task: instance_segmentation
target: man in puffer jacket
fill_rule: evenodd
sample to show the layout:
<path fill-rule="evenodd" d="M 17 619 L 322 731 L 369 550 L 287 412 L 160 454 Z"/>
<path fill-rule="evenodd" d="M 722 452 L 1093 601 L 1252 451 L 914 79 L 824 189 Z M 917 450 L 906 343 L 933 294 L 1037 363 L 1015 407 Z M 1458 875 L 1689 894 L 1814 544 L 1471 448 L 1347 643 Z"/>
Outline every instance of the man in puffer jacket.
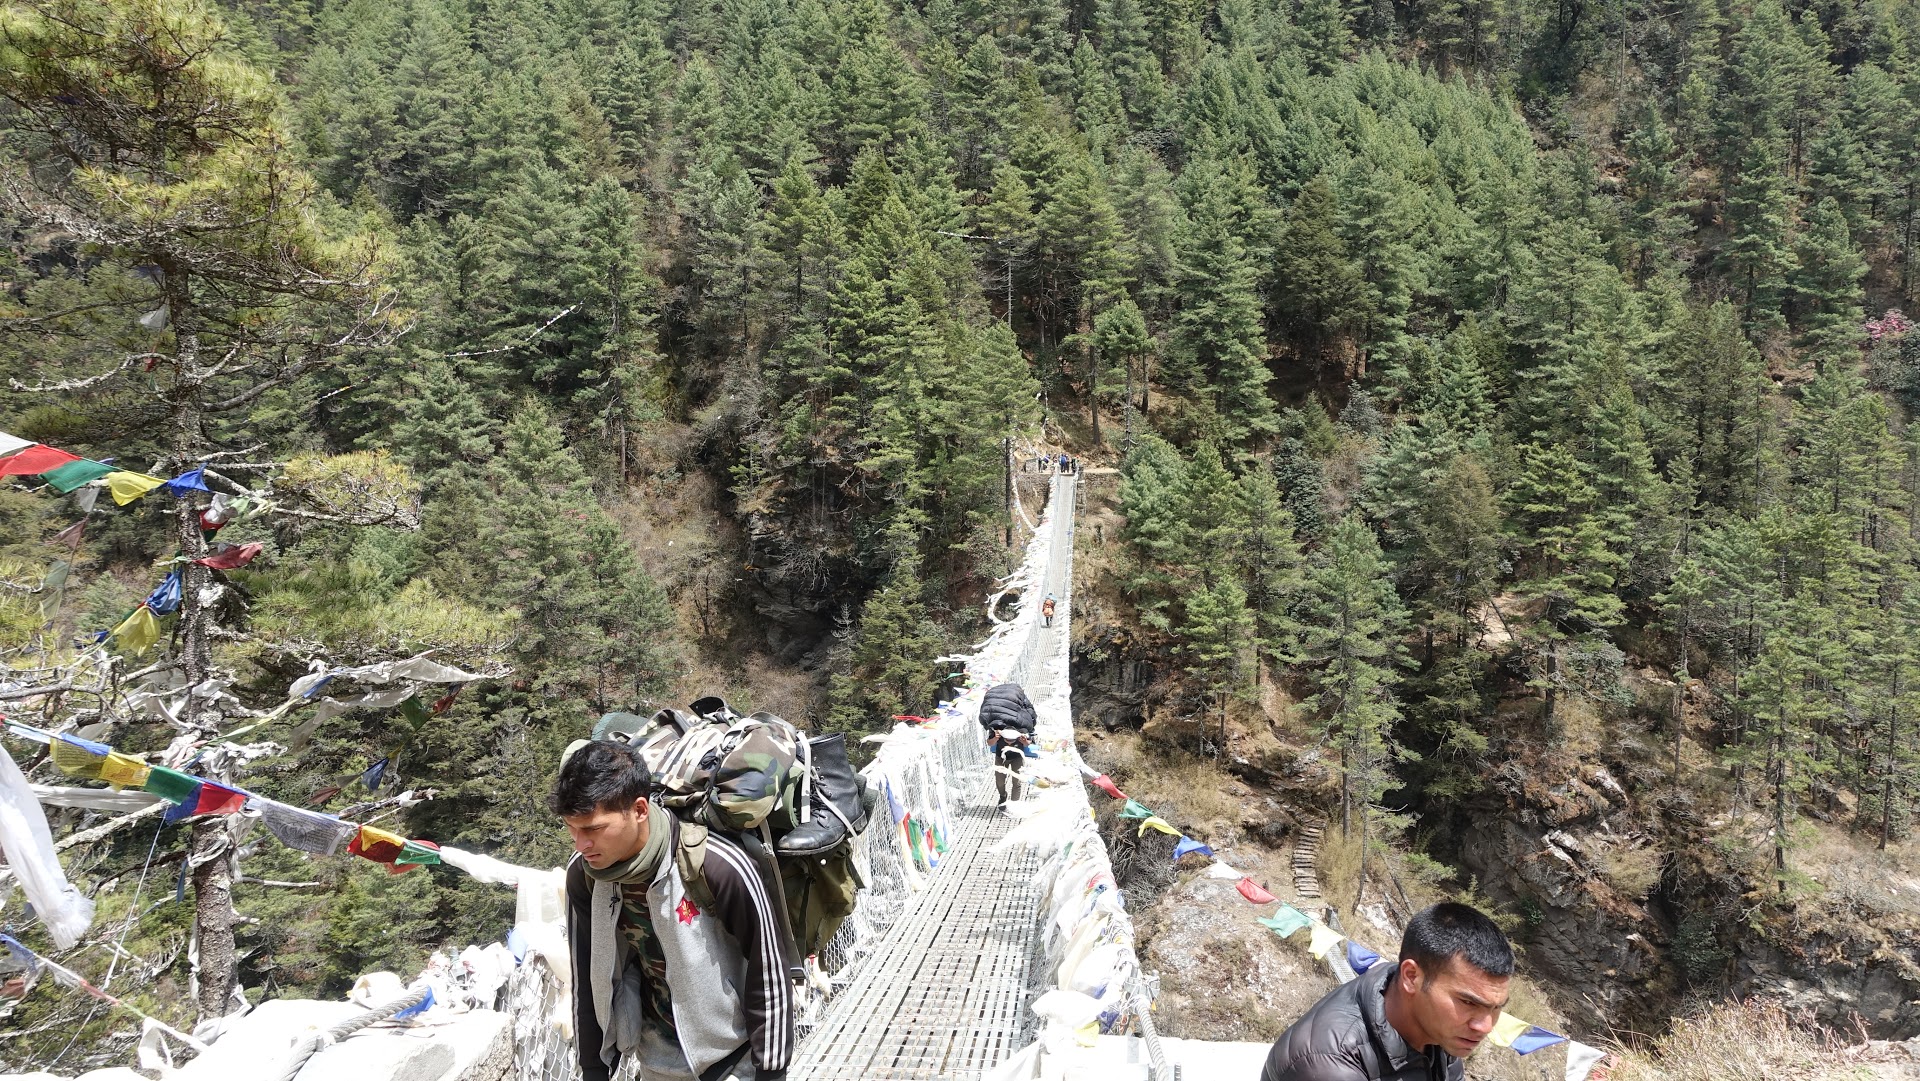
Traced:
<path fill-rule="evenodd" d="M 984 695 L 978 716 L 981 724 L 989 733 L 988 748 L 995 761 L 996 788 L 1001 809 L 1021 798 L 1021 783 L 1018 775 L 1037 723 L 1036 710 L 1020 685 L 1008 682 L 991 687 Z"/>
<path fill-rule="evenodd" d="M 1468 905 L 1444 902 L 1419 912 L 1406 926 L 1397 964 L 1379 963 L 1325 997 L 1283 1033 L 1270 1050 L 1260 1081 L 1463 1081 L 1463 1061 L 1491 1031 L 1507 1001 L 1514 956 L 1505 937 L 1488 917 Z"/>

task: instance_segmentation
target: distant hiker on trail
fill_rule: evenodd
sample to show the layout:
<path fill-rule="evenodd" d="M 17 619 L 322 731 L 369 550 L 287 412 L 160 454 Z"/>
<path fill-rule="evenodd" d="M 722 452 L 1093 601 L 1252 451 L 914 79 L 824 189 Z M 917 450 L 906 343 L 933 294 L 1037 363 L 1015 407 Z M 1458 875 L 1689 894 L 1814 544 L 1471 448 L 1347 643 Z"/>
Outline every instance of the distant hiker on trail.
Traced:
<path fill-rule="evenodd" d="M 575 1036 L 583 1081 L 608 1081 L 625 1055 L 637 1056 L 643 1081 L 769 1081 L 784 1078 L 795 1036 L 782 915 L 750 858 L 716 830 L 706 839 L 704 876 L 713 900 L 710 912 L 693 903 L 673 857 L 682 827 L 674 815 L 649 799 L 654 782 L 637 749 L 608 739 L 585 742 L 565 758 L 549 800 L 550 809 L 564 820 L 577 852 L 566 870 L 567 928 L 573 968 Z"/>
<path fill-rule="evenodd" d="M 1279 1037 L 1269 1053 L 1260 1081 L 1463 1081 L 1463 1061 L 1492 1030 L 1506 1002 L 1514 962 L 1509 942 L 1488 917 L 1470 906 L 1443 902 L 1416 913 L 1404 932 L 1397 964 L 1379 963 L 1323 998 Z"/>
<path fill-rule="evenodd" d="M 1043 602 L 1041 611 L 1044 625 L 1050 627 L 1056 606 L 1056 598 L 1052 593 L 1048 593 Z"/>
<path fill-rule="evenodd" d="M 988 747 L 995 764 L 995 778 L 1000 807 L 1004 809 L 1022 796 L 1019 774 L 1037 723 L 1035 708 L 1019 684 L 1008 682 L 996 685 L 985 692 L 979 711 L 979 722 L 989 732 Z"/>

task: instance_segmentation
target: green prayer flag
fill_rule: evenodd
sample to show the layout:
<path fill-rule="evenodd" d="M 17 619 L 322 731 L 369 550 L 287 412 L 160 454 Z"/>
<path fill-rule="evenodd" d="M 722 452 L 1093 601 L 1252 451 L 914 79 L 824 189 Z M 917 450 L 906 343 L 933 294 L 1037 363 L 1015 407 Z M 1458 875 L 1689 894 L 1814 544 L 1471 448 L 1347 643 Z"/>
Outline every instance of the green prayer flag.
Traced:
<path fill-rule="evenodd" d="M 156 795 L 173 803 L 182 803 L 195 796 L 201 783 L 201 779 L 163 766 L 153 766 L 142 788 L 145 792 Z"/>
<path fill-rule="evenodd" d="M 80 459 L 59 466 L 42 474 L 41 479 L 60 492 L 69 493 L 95 480 L 117 471 L 118 467 L 86 459 Z"/>
<path fill-rule="evenodd" d="M 1258 922 L 1267 927 L 1284 939 L 1313 924 L 1311 918 L 1290 905 L 1283 904 L 1272 917 L 1259 917 Z"/>
<path fill-rule="evenodd" d="M 409 865 L 437 865 L 442 863 L 441 857 L 437 849 L 412 840 L 406 840 L 399 855 L 393 861 L 396 866 Z"/>
<path fill-rule="evenodd" d="M 1132 799 L 1128 799 L 1123 808 L 1119 813 L 1120 817 L 1128 819 L 1146 819 L 1154 816 L 1150 809 Z"/>
<path fill-rule="evenodd" d="M 409 724 L 411 729 L 417 733 L 430 718 L 429 711 L 416 694 L 402 702 L 400 707 L 403 716 Z"/>

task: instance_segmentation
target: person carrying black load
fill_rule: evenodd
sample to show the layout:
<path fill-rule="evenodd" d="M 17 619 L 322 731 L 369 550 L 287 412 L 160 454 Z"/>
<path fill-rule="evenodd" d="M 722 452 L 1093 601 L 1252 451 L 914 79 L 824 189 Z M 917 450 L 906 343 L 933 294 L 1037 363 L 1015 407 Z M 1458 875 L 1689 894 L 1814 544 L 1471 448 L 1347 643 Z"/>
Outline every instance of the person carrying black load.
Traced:
<path fill-rule="evenodd" d="M 979 721 L 988 733 L 988 748 L 994 760 L 996 785 L 1000 807 L 1004 809 L 1022 797 L 1020 771 L 1037 724 L 1035 708 L 1019 684 L 1008 682 L 996 685 L 985 692 L 979 712 Z"/>

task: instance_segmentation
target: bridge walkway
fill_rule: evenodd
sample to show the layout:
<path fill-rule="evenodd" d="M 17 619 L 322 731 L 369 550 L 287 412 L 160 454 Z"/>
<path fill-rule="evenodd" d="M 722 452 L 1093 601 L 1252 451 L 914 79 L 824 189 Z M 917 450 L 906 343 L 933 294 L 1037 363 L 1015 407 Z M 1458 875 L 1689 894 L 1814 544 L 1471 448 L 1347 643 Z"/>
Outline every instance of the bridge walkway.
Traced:
<path fill-rule="evenodd" d="M 1031 994 L 1039 965 L 1038 856 L 1026 846 L 1004 854 L 991 850 L 1015 821 L 998 811 L 991 782 L 967 786 L 964 807 L 955 810 L 958 827 L 940 867 L 887 933 L 851 984 L 831 999 L 821 1021 L 801 1042 L 789 1074 L 798 1081 L 859 1081 L 863 1079 L 950 1079 L 972 1081 L 1032 1040 Z M 1021 600 L 1034 605 L 1050 590 L 1063 601 L 1051 627 L 1037 628 L 1035 658 L 1055 657 L 1069 631 L 1068 572 L 1072 539 L 1073 477 L 1055 478 L 1052 496 L 1058 511 L 1045 520 L 1055 532 L 1045 584 Z M 1032 700 L 1044 701 L 1065 671 L 1038 662 L 1023 680 Z M 983 777 L 990 765 L 983 749 L 980 762 Z"/>

